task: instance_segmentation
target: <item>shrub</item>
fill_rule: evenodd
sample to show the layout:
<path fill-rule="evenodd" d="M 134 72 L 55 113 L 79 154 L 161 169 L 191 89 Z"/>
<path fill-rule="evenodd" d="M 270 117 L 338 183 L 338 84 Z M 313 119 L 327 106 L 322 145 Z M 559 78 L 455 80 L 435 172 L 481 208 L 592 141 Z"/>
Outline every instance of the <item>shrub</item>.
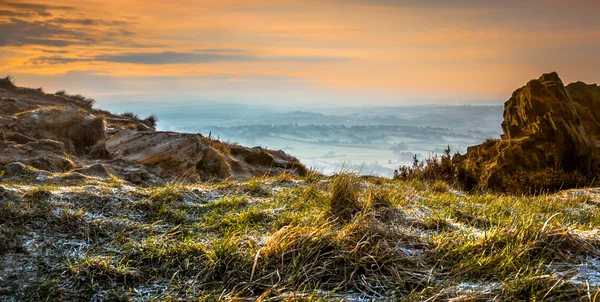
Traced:
<path fill-rule="evenodd" d="M 402 166 L 398 169 L 394 171 L 394 179 L 411 180 L 417 179 L 433 183 L 439 182 L 443 182 L 452 186 L 456 186 L 468 191 L 472 191 L 476 187 L 477 179 L 473 173 L 465 168 L 460 159 L 458 154 L 452 156 L 450 145 L 444 150 L 444 154 L 440 157 L 436 155 L 425 160 L 419 160 L 414 154 L 412 166 Z"/>
<path fill-rule="evenodd" d="M 152 114 L 142 121 L 143 123 L 149 127 L 154 128 L 156 128 L 156 126 L 158 119 L 156 115 Z"/>
<path fill-rule="evenodd" d="M 14 78 L 10 75 L 8 75 L 3 78 L 0 78 L 0 87 L 9 88 L 15 88 L 16 86 Z"/>
<path fill-rule="evenodd" d="M 71 141 L 76 153 L 81 154 L 85 154 L 100 141 L 105 138 L 105 120 L 101 117 L 94 117 L 92 120 L 86 121 L 85 117 L 81 115 L 75 115 L 63 122 L 56 122 L 48 124 L 47 127 L 56 133 L 56 134 L 66 138 Z"/>
<path fill-rule="evenodd" d="M 140 120 L 140 119 L 139 115 L 136 114 L 132 112 L 128 111 L 121 113 L 121 115 L 122 117 L 131 118 L 131 119 Z"/>
<path fill-rule="evenodd" d="M 54 93 L 54 94 L 58 96 L 62 96 L 68 99 L 69 100 L 75 105 L 82 108 L 89 110 L 93 108 L 93 106 L 96 102 L 94 99 L 86 97 L 80 94 L 70 94 L 68 93 L 64 90 L 60 90 Z"/>
<path fill-rule="evenodd" d="M 366 191 L 365 196 L 366 203 L 365 208 L 369 209 L 393 208 L 392 200 L 393 196 L 393 192 L 390 191 L 384 188 L 375 189 L 371 188 Z"/>
<path fill-rule="evenodd" d="M 566 171 L 558 166 L 537 171 L 529 171 L 519 170 L 503 177 L 496 183 L 479 183 L 479 172 L 467 169 L 458 154 L 451 158 L 449 146 L 441 157 L 434 156 L 420 162 L 415 155 L 412 167 L 403 166 L 394 171 L 394 179 L 409 180 L 420 180 L 430 183 L 432 191 L 443 192 L 448 190 L 447 185 L 458 187 L 466 191 L 481 190 L 489 190 L 518 195 L 536 195 L 555 192 L 564 189 L 574 188 L 592 185 L 595 181 L 577 171 Z M 490 139 L 483 144 L 492 144 L 496 141 Z"/>

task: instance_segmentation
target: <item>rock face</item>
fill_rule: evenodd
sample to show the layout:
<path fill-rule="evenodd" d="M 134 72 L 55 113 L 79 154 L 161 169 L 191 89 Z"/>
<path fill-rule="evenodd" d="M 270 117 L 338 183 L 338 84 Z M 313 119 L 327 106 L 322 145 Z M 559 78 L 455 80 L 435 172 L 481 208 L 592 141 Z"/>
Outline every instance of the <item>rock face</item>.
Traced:
<path fill-rule="evenodd" d="M 566 87 L 556 73 L 543 74 L 539 79 L 532 80 L 523 87 L 515 91 L 512 96 L 505 104 L 501 140 L 490 140 L 480 145 L 469 148 L 463 159 L 466 167 L 477 175 L 481 184 L 494 188 L 501 188 L 505 179 L 524 171 L 529 172 L 547 169 L 554 169 L 569 172 L 575 171 L 585 176 L 592 177 L 600 172 L 600 113 L 600 89 L 595 85 L 588 85 L 580 82 L 571 84 Z"/>
<path fill-rule="evenodd" d="M 304 168 L 298 160 L 280 151 L 272 151 L 259 148 L 248 148 L 230 145 L 217 141 L 210 140 L 200 135 L 168 132 L 142 132 L 130 130 L 124 130 L 114 135 L 104 143 L 104 148 L 113 158 L 120 158 L 138 163 L 150 167 L 157 167 L 169 173 L 189 178 L 202 180 L 245 179 L 251 178 L 255 175 L 269 175 L 278 174 L 288 170 L 300 174 L 305 174 Z"/>
<path fill-rule="evenodd" d="M 71 96 L 65 93 L 57 95 L 46 94 L 38 90 L 17 87 L 0 79 L 0 166 L 0 171 L 8 172 L 5 177 L 19 177 L 18 166 L 28 171 L 34 171 L 48 179 L 71 181 L 115 176 L 135 184 L 157 185 L 173 179 L 195 181 L 216 181 L 228 179 L 243 180 L 256 176 L 271 175 L 286 172 L 302 175 L 306 172 L 304 167 L 297 159 L 279 151 L 243 147 L 209 139 L 199 134 L 189 134 L 157 131 L 135 115 L 116 115 L 109 112 L 91 108 L 89 104 L 82 104 L 81 96 Z"/>

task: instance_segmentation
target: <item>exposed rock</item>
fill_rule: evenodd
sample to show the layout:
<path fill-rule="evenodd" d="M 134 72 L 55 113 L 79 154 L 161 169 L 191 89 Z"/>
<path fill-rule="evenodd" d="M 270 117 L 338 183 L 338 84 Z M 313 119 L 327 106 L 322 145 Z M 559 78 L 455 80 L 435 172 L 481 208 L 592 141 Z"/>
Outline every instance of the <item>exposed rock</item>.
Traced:
<path fill-rule="evenodd" d="M 39 140 L 39 141 L 28 143 L 23 145 L 19 145 L 13 142 L 0 142 L 0 166 L 6 165 L 13 162 L 20 162 L 34 167 L 38 169 L 53 172 L 61 172 L 74 168 L 75 164 L 70 158 L 65 157 L 65 149 L 63 143 L 50 140 Z"/>
<path fill-rule="evenodd" d="M 115 158 L 121 158 L 151 167 L 159 167 L 171 174 L 191 179 L 212 180 L 220 180 L 228 178 L 241 179 L 248 179 L 258 175 L 275 174 L 280 173 L 286 169 L 299 174 L 305 174 L 305 169 L 296 158 L 290 156 L 281 151 L 274 151 L 257 148 L 248 148 L 237 146 L 231 146 L 217 141 L 213 141 L 199 135 L 168 132 L 141 132 L 130 130 L 125 130 L 107 139 L 104 148 Z"/>
<path fill-rule="evenodd" d="M 99 141 L 96 145 L 92 147 L 91 151 L 88 153 L 87 157 L 91 159 L 113 159 L 113 157 L 111 153 L 107 150 L 106 149 L 106 140 L 101 140 L 103 141 Z"/>
<path fill-rule="evenodd" d="M 49 179 L 48 182 L 53 183 L 61 183 L 73 181 L 79 181 L 92 180 L 94 179 L 83 174 L 76 172 L 71 172 L 65 174 L 54 176 Z"/>
<path fill-rule="evenodd" d="M 73 172 L 79 173 L 84 175 L 100 177 L 105 178 L 109 176 L 109 174 L 105 167 L 102 164 L 98 163 L 83 168 L 75 169 Z"/>
<path fill-rule="evenodd" d="M 11 115 L 15 114 L 22 111 L 20 108 L 13 103 L 7 103 L 3 104 L 0 104 L 0 114 Z"/>
<path fill-rule="evenodd" d="M 134 184 L 149 185 L 160 185 L 165 183 L 164 177 L 160 168 L 149 168 L 131 161 L 120 159 L 114 159 L 116 160 L 106 161 L 105 164 L 106 169 L 111 173 Z"/>
<path fill-rule="evenodd" d="M 18 119 L 15 133 L 16 132 L 29 134 L 37 139 L 51 139 L 64 142 L 69 153 L 87 153 L 92 146 L 105 137 L 105 128 L 104 119 L 93 115 L 81 109 L 74 107 L 44 107 L 39 109 L 25 112 L 15 115 Z"/>
<path fill-rule="evenodd" d="M 141 173 L 136 171 L 137 172 L 132 172 L 128 173 L 125 177 L 125 179 L 134 184 L 141 184 L 143 179 Z"/>
<path fill-rule="evenodd" d="M 27 167 L 23 164 L 19 162 L 8 163 L 4 168 L 5 172 L 6 172 L 6 176 L 10 177 L 19 175 L 20 174 L 27 170 Z"/>
<path fill-rule="evenodd" d="M 466 167 L 478 175 L 480 183 L 493 188 L 501 188 L 505 180 L 521 171 L 533 172 L 548 169 L 560 169 L 568 172 L 575 171 L 588 177 L 600 173 L 600 127 L 598 122 L 600 103 L 598 86 L 575 83 L 565 87 L 556 72 L 542 75 L 539 79 L 530 81 L 527 85 L 515 91 L 512 96 L 505 104 L 502 140 L 490 140 L 481 145 L 470 147 L 464 157 Z"/>
<path fill-rule="evenodd" d="M 85 179 L 79 176 L 107 178 L 111 174 L 136 184 L 147 185 L 158 185 L 172 179 L 195 181 L 202 180 L 247 179 L 260 175 L 274 175 L 285 171 L 302 175 L 307 171 L 297 159 L 279 151 L 240 147 L 208 139 L 200 135 L 156 131 L 135 115 L 119 115 L 90 107 L 91 100 L 84 97 L 65 93 L 49 94 L 33 89 L 15 87 L 8 81 L 1 81 L 7 91 L 0 100 L 0 149 L 0 168 L 17 161 L 48 173 L 48 177 L 54 181 Z M 51 173 L 62 173 L 76 169 L 70 173 L 52 177 Z"/>
<path fill-rule="evenodd" d="M 8 141 L 12 141 L 18 144 L 25 144 L 36 141 L 35 139 L 25 135 L 18 133 L 10 132 L 12 133 L 9 133 L 5 134 L 4 138 Z"/>

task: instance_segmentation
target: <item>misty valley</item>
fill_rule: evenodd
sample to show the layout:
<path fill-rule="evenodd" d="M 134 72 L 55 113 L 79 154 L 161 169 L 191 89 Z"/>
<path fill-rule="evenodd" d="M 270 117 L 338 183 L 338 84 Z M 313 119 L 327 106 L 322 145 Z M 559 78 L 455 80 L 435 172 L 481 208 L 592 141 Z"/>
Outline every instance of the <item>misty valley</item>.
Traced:
<path fill-rule="evenodd" d="M 465 153 L 467 147 L 479 144 L 489 138 L 499 138 L 503 106 L 433 106 L 363 107 L 296 109 L 276 109 L 246 105 L 198 103 L 175 103 L 168 107 L 150 103 L 142 105 L 134 103 L 106 104 L 105 107 L 114 112 L 135 111 L 142 115 L 156 114 L 159 118 L 158 128 L 162 130 L 197 133 L 224 141 L 250 146 L 258 146 L 284 151 L 300 159 L 303 164 L 325 174 L 332 174 L 342 169 L 359 172 L 364 175 L 390 176 L 398 166 L 412 164 L 414 155 L 421 159 L 441 154 L 448 146 L 455 152 Z"/>

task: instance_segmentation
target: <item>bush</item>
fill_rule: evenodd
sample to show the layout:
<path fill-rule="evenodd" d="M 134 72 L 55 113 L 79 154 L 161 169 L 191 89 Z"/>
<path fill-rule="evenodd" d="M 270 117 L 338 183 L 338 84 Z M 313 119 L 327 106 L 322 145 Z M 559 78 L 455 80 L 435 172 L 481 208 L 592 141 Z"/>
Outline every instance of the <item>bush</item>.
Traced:
<path fill-rule="evenodd" d="M 156 126 L 158 119 L 156 115 L 153 114 L 147 117 L 147 118 L 143 120 L 143 123 L 149 127 L 154 128 L 156 128 Z"/>
<path fill-rule="evenodd" d="M 131 118 L 131 119 L 140 120 L 140 119 L 139 115 L 136 114 L 132 112 L 128 111 L 121 113 L 121 115 L 122 117 Z"/>
<path fill-rule="evenodd" d="M 68 93 L 64 90 L 60 90 L 54 93 L 54 94 L 58 96 L 62 96 L 68 99 L 69 100 L 75 105 L 82 108 L 89 110 L 93 108 L 93 106 L 96 102 L 94 99 L 86 97 L 80 94 L 70 94 Z"/>
<path fill-rule="evenodd" d="M 589 178 L 577 171 L 566 171 L 558 167 L 535 171 L 529 171 L 519 170 L 492 183 L 483 183 L 479 181 L 480 176 L 478 172 L 467 169 L 462 161 L 460 155 L 450 156 L 451 152 L 449 146 L 440 158 L 435 156 L 420 162 L 415 155 L 412 167 L 403 166 L 394 171 L 394 179 L 409 180 L 420 180 L 430 183 L 432 191 L 443 192 L 448 189 L 445 184 L 459 188 L 466 191 L 481 190 L 488 190 L 517 195 L 536 195 L 555 192 L 560 190 L 581 187 L 593 184 L 595 180 Z M 495 140 L 488 140 L 483 144 L 493 144 Z"/>
<path fill-rule="evenodd" d="M 0 87 L 9 88 L 15 88 L 16 86 L 14 79 L 11 75 L 8 75 L 3 78 L 0 78 Z"/>
<path fill-rule="evenodd" d="M 467 191 L 472 191 L 477 186 L 477 179 L 473 172 L 466 169 L 462 163 L 458 153 L 451 157 L 451 148 L 448 146 L 441 157 L 435 156 L 429 158 L 421 161 L 414 154 L 412 166 L 402 166 L 398 169 L 394 171 L 394 179 L 409 180 L 422 180 L 433 183 L 439 182 L 443 182 L 449 185 L 458 187 Z"/>
<path fill-rule="evenodd" d="M 53 130 L 56 134 L 66 138 L 71 141 L 75 149 L 74 151 L 78 154 L 85 154 L 100 141 L 105 138 L 105 120 L 101 117 L 95 117 L 89 121 L 85 120 L 84 116 L 76 115 L 62 123 L 58 122 L 49 124 L 48 127 Z"/>

